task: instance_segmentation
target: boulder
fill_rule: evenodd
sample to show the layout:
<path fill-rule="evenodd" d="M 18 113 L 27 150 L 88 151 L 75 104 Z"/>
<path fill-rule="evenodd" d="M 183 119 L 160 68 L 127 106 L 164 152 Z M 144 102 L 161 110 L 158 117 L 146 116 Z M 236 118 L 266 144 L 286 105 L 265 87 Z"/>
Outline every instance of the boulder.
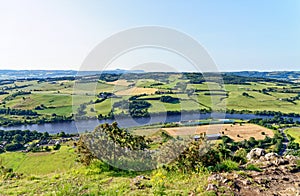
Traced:
<path fill-rule="evenodd" d="M 264 156 L 267 161 L 275 160 L 275 159 L 279 157 L 280 156 L 276 153 L 272 152 L 273 153 L 268 153 Z"/>
<path fill-rule="evenodd" d="M 252 149 L 247 155 L 246 158 L 249 160 L 255 159 L 259 159 L 260 157 L 265 155 L 265 150 L 260 148 L 256 148 Z"/>

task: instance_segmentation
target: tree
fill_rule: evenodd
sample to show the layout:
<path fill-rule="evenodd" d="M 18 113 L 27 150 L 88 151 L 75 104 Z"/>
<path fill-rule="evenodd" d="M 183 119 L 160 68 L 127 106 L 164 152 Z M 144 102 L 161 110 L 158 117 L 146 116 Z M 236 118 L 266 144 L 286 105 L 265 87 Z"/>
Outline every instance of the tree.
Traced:
<path fill-rule="evenodd" d="M 63 131 L 62 131 L 57 135 L 60 137 L 66 137 L 66 133 Z"/>
<path fill-rule="evenodd" d="M 43 134 L 43 138 L 46 139 L 50 137 L 49 133 L 48 132 L 44 132 Z"/>
<path fill-rule="evenodd" d="M 19 143 L 23 142 L 23 136 L 19 134 L 15 134 L 17 135 L 14 135 L 13 140 L 14 143 Z"/>

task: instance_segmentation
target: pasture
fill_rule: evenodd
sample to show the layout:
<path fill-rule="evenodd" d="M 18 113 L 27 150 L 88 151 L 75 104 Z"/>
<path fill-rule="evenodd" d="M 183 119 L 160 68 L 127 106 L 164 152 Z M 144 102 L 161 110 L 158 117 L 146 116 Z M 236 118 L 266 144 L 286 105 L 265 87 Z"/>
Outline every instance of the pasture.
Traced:
<path fill-rule="evenodd" d="M 45 152 L 30 153 L 14 152 L 8 152 L 0 155 L 0 159 L 2 160 L 2 164 L 7 167 L 12 168 L 16 172 L 25 174 L 36 175 L 44 175 L 52 173 L 59 173 L 67 171 L 77 165 L 75 161 L 76 155 L 73 148 L 66 146 L 62 146 L 59 151 Z"/>

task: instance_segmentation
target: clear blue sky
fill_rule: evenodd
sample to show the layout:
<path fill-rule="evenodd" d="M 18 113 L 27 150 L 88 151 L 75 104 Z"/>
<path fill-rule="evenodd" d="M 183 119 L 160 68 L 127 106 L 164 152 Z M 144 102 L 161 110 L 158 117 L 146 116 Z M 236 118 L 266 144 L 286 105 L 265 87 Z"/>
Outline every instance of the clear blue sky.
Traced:
<path fill-rule="evenodd" d="M 0 0 L 0 69 L 78 69 L 86 56 L 95 46 L 107 37 L 119 31 L 133 27 L 149 25 L 159 25 L 174 28 L 191 36 L 201 43 L 208 51 L 217 64 L 220 70 L 224 71 L 239 70 L 300 70 L 300 0 L 294 0 L 209 0 L 205 1 L 197 0 L 193 1 L 165 0 L 109 0 L 105 1 L 101 0 L 13 0 Z"/>

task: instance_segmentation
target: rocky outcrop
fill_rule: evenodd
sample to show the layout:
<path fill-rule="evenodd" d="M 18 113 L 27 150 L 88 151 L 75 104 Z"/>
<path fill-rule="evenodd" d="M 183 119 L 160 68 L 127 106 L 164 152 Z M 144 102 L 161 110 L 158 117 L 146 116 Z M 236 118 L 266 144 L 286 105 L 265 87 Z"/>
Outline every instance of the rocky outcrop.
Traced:
<path fill-rule="evenodd" d="M 206 189 L 214 192 L 218 195 L 247 195 L 256 196 L 267 195 L 265 196 L 274 195 L 291 196 L 300 195 L 300 169 L 296 162 L 299 162 L 299 158 L 294 156 L 280 156 L 275 153 L 267 153 L 267 155 L 263 149 L 253 149 L 248 153 L 247 157 L 249 161 L 247 164 L 241 166 L 240 171 L 236 171 L 229 173 L 219 173 L 211 175 L 208 179 L 209 186 Z M 250 164 L 261 170 L 259 171 L 252 171 L 256 169 L 249 170 L 249 166 Z"/>

